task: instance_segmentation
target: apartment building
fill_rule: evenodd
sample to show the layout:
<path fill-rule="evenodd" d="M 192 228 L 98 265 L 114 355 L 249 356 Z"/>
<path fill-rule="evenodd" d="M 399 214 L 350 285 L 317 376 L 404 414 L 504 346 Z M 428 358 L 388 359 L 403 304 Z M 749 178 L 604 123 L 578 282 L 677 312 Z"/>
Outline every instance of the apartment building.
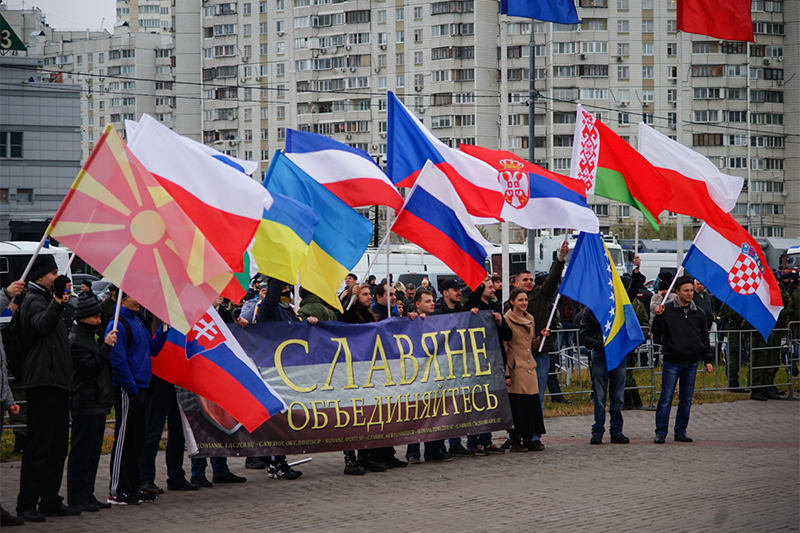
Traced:
<path fill-rule="evenodd" d="M 175 26 L 172 9 L 173 1 L 167 0 L 116 0 L 116 19 L 114 27 L 126 32 L 137 32 L 141 31 L 171 33 Z"/>
<path fill-rule="evenodd" d="M 84 39 L 105 41 L 104 49 L 135 49 L 135 57 L 117 57 L 112 76 L 93 58 L 92 96 L 97 102 L 99 68 L 106 71 L 104 121 L 149 112 L 184 133 L 238 157 L 260 161 L 260 173 L 266 172 L 272 152 L 283 148 L 287 127 L 316 132 L 366 150 L 380 162 L 385 160 L 387 125 L 387 90 L 394 91 L 429 129 L 451 147 L 464 143 L 500 148 L 500 30 L 508 33 L 509 149 L 526 158 L 532 141 L 536 162 L 563 174 L 569 171 L 577 101 L 634 146 L 638 145 L 637 125 L 642 120 L 710 158 L 723 172 L 744 177 L 747 182 L 733 215 L 756 236 L 800 237 L 800 159 L 795 148 L 799 141 L 798 8 L 795 2 L 753 0 L 754 45 L 677 33 L 675 0 L 577 0 L 580 25 L 560 25 L 499 16 L 499 4 L 492 0 L 419 1 L 311 0 L 217 1 L 119 0 L 120 18 L 132 30 L 144 6 L 159 6 L 159 17 L 170 17 L 168 33 L 153 34 L 141 25 L 135 33 Z M 632 235 L 636 211 L 596 196 L 590 199 L 604 231 Z M 63 56 L 59 47 L 73 51 L 73 62 L 50 65 L 66 72 L 76 71 L 80 37 L 72 33 L 69 43 L 51 44 L 40 52 L 47 58 Z M 89 134 L 97 130 L 101 114 L 90 108 L 87 79 L 83 79 L 84 154 L 90 149 Z M 535 38 L 533 73 L 538 97 L 529 102 L 531 30 Z M 528 137 L 530 103 L 534 105 L 534 139 Z M 701 222 L 692 220 L 686 226 L 697 228 Z"/>

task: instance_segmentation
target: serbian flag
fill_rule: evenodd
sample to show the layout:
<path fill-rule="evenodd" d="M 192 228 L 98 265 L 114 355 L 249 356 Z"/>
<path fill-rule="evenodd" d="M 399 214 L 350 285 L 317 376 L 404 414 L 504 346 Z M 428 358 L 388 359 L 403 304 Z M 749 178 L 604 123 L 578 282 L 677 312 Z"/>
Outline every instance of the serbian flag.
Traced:
<path fill-rule="evenodd" d="M 682 145 L 643 123 L 639 123 L 639 151 L 662 175 L 667 181 L 674 194 L 667 205 L 669 211 L 698 218 L 704 221 L 722 223 L 724 216 L 735 207 L 744 182 L 743 178 L 724 174 L 704 156 Z"/>
<path fill-rule="evenodd" d="M 461 144 L 461 150 L 493 166 L 499 174 L 499 178 L 504 194 L 503 219 L 528 229 L 561 228 L 570 228 L 591 233 L 599 233 L 599 223 L 597 217 L 587 204 L 584 185 L 580 181 L 548 171 L 519 157 L 508 151 L 492 150 L 476 146 Z"/>
<path fill-rule="evenodd" d="M 188 390 L 218 405 L 244 426 L 248 431 L 252 432 L 272 417 L 287 409 L 285 402 L 264 379 L 252 359 L 247 356 L 239 343 L 212 306 L 186 335 L 170 328 L 163 350 L 152 361 L 153 373 L 163 379 Z"/>
<path fill-rule="evenodd" d="M 392 231 L 424 249 L 440 259 L 458 275 L 471 288 L 475 288 L 486 279 L 485 260 L 494 248 L 492 244 L 485 240 L 474 224 L 462 201 L 440 167 L 429 161 L 425 165 L 392 226 Z"/>
<path fill-rule="evenodd" d="M 182 137 L 148 115 L 143 115 L 133 133 L 128 136 L 130 149 L 196 224 L 235 272 L 243 271 L 243 255 L 253 239 L 264 209 L 268 209 L 272 203 L 269 193 L 255 181 L 235 168 L 191 144 L 184 141 Z"/>
<path fill-rule="evenodd" d="M 701 282 L 714 296 L 732 308 L 757 329 L 765 339 L 769 336 L 783 307 L 783 303 L 779 285 L 767 264 L 762 249 L 748 232 L 727 215 L 727 220 L 721 225 L 706 223 L 701 227 L 684 259 L 683 266 L 686 271 Z"/>
<path fill-rule="evenodd" d="M 351 207 L 359 207 L 377 205 L 386 205 L 398 211 L 403 203 L 403 198 L 383 171 L 365 151 L 352 147 L 318 134 L 288 129 L 284 154 L 296 165 Z"/>
<path fill-rule="evenodd" d="M 632 147 L 604 124 L 582 108 L 579 103 L 577 113 L 570 176 L 583 182 L 587 192 L 630 205 L 639 210 L 654 229 L 658 229 L 659 214 L 667 208 L 673 195 L 669 184 L 657 169 Z"/>
<path fill-rule="evenodd" d="M 751 0 L 677 0 L 677 26 L 679 31 L 709 36 L 719 39 L 754 42 L 754 36 L 751 9 Z"/>
<path fill-rule="evenodd" d="M 573 0 L 501 0 L 501 14 L 513 16 L 525 17 L 542 21 L 546 21 L 563 24 L 576 24 L 580 23 Z"/>
<path fill-rule="evenodd" d="M 69 247 L 84 260 L 174 329 L 186 333 L 233 278 L 232 270 L 182 208 L 126 147 L 116 130 L 108 125 L 63 201 L 46 232 Z"/>
<path fill-rule="evenodd" d="M 497 171 L 488 164 L 454 148 L 450 148 L 428 131 L 419 119 L 413 115 L 393 93 L 389 91 L 388 116 L 387 172 L 391 182 L 401 187 L 412 187 L 427 161 L 432 161 L 448 177 L 468 212 L 477 217 L 500 219 L 503 207 L 503 197 L 501 188 L 497 178 Z"/>

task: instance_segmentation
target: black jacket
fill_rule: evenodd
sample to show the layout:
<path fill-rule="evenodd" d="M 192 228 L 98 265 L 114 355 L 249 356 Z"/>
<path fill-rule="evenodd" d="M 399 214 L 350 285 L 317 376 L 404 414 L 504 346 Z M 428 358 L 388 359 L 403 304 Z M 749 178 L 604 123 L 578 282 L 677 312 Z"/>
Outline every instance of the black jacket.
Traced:
<path fill-rule="evenodd" d="M 30 282 L 28 292 L 21 307 L 22 331 L 26 338 L 33 341 L 33 345 L 24 362 L 22 382 L 25 389 L 43 386 L 55 387 L 70 390 L 73 371 L 66 328 L 63 321 L 63 310 L 65 305 L 57 302 L 50 291 Z"/>
<path fill-rule="evenodd" d="M 278 322 L 291 322 L 299 320 L 295 313 L 288 307 L 284 307 L 281 303 L 281 296 L 286 283 L 277 279 L 273 278 L 268 282 L 267 294 L 258 309 L 257 323 Z"/>
<path fill-rule="evenodd" d="M 587 306 L 580 314 L 579 335 L 581 345 L 600 354 L 604 355 L 604 339 L 600 325 L 593 313 Z"/>
<path fill-rule="evenodd" d="M 69 340 L 74 370 L 72 387 L 71 408 L 73 416 L 84 415 L 104 415 L 109 413 L 114 400 L 111 380 L 109 355 L 112 347 L 101 340 L 102 345 L 95 341 L 95 329 L 81 322 L 77 322 L 69 334 Z"/>
<path fill-rule="evenodd" d="M 660 315 L 655 316 L 652 327 L 653 336 L 662 337 L 664 360 L 676 364 L 694 363 L 702 359 L 706 363 L 712 363 L 713 360 L 705 314 L 692 300 L 686 308 L 680 306 L 677 299 L 666 304 L 664 312 Z"/>
<path fill-rule="evenodd" d="M 452 309 L 447 306 L 444 301 L 444 297 L 441 297 L 436 303 L 434 309 L 434 315 L 441 314 L 445 314 L 456 313 L 465 311 L 464 307 L 459 303 Z"/>
<path fill-rule="evenodd" d="M 376 321 L 376 317 L 370 310 L 370 309 L 362 305 L 356 300 L 349 309 L 345 309 L 344 313 L 340 315 L 339 320 L 346 323 L 357 324 L 371 323 Z"/>
<path fill-rule="evenodd" d="M 716 312 L 716 306 L 715 297 L 705 290 L 702 296 L 699 293 L 695 292 L 693 296 L 693 302 L 704 311 L 707 327 L 709 330 L 714 322 Z"/>
<path fill-rule="evenodd" d="M 539 330 L 534 333 L 535 337 L 539 335 L 541 330 L 545 328 L 548 320 L 551 308 L 551 299 L 557 292 L 565 265 L 565 261 L 556 260 L 553 263 L 546 279 L 541 287 L 535 287 L 528 296 L 529 300 L 527 311 L 533 316 L 535 327 Z M 555 350 L 555 335 L 550 335 L 545 338 L 544 345 L 542 352 L 550 352 Z"/>

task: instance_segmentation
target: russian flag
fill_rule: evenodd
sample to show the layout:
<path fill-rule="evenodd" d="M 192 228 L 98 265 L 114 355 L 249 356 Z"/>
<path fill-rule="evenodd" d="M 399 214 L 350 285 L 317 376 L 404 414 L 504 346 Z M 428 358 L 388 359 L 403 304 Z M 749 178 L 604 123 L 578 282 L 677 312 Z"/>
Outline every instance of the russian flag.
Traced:
<path fill-rule="evenodd" d="M 428 131 L 419 119 L 413 115 L 393 93 L 389 92 L 388 115 L 387 174 L 393 183 L 402 187 L 412 187 L 427 161 L 432 161 L 448 177 L 468 212 L 477 217 L 500 219 L 503 206 L 503 194 L 498 179 L 497 171 L 486 163 L 454 148 L 450 148 Z"/>
<path fill-rule="evenodd" d="M 779 286 L 768 266 L 762 250 L 753 237 L 729 216 L 724 225 L 704 223 L 698 232 L 692 245 L 684 258 L 683 266 L 686 271 L 701 282 L 717 298 L 728 305 L 757 329 L 766 340 L 774 327 L 783 304 Z"/>
<path fill-rule="evenodd" d="M 262 218 L 263 210 L 271 207 L 272 199 L 268 192 L 255 181 L 229 164 L 184 141 L 182 137 L 148 115 L 143 115 L 137 126 L 129 136 L 128 147 L 139 160 L 175 200 L 235 272 L 242 272 L 244 254 L 251 242 Z"/>
<path fill-rule="evenodd" d="M 288 129 L 284 154 L 300 168 L 351 207 L 359 207 L 375 205 L 386 205 L 398 211 L 403 203 L 403 198 L 383 171 L 365 151 L 352 147 L 318 134 Z"/>
<path fill-rule="evenodd" d="M 485 260 L 494 248 L 479 232 L 456 191 L 440 167 L 428 161 L 420 172 L 415 184 L 398 214 L 391 230 L 444 261 L 471 289 L 476 287 L 486 279 Z"/>
<path fill-rule="evenodd" d="M 561 228 L 569 228 L 590 233 L 599 233 L 598 219 L 587 203 L 584 186 L 581 181 L 554 173 L 518 157 L 511 152 L 500 150 L 493 150 L 471 145 L 461 145 L 461 150 L 493 166 L 499 175 L 499 180 L 504 192 L 503 219 L 528 229 Z"/>
<path fill-rule="evenodd" d="M 182 387 L 213 402 L 226 411 L 244 426 L 251 433 L 273 416 L 287 409 L 287 405 L 263 378 L 253 360 L 247 356 L 241 346 L 212 306 L 186 336 L 174 329 L 170 329 L 163 349 L 152 361 L 153 373 L 169 382 Z"/>

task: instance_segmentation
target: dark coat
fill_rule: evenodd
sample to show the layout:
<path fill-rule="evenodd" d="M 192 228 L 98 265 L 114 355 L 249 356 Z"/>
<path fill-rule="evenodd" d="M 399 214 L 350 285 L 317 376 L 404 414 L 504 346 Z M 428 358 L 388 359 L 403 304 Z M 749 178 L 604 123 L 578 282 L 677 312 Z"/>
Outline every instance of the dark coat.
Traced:
<path fill-rule="evenodd" d="M 95 328 L 89 327 L 84 323 L 78 322 L 72 329 L 69 338 L 74 370 L 72 389 L 71 408 L 73 416 L 88 415 L 108 414 L 114 401 L 110 370 L 110 361 L 109 357 L 112 347 L 101 340 L 102 344 L 95 341 Z"/>
<path fill-rule="evenodd" d="M 63 310 L 65 305 L 56 301 L 51 292 L 30 282 L 28 292 L 21 306 L 22 331 L 26 338 L 33 340 L 33 345 L 24 362 L 22 382 L 25 389 L 43 386 L 55 387 L 70 390 L 71 386 L 73 371 L 66 328 L 63 321 Z"/>
<path fill-rule="evenodd" d="M 589 349 L 598 353 L 604 355 L 604 339 L 600 325 L 593 313 L 587 306 L 580 314 L 579 337 L 582 345 Z"/>
<path fill-rule="evenodd" d="M 652 335 L 662 338 L 664 360 L 672 363 L 681 364 L 697 362 L 702 359 L 706 363 L 711 364 L 713 360 L 705 314 L 692 300 L 686 308 L 681 307 L 676 298 L 665 305 L 665 309 L 663 313 L 654 317 L 652 328 Z"/>
<path fill-rule="evenodd" d="M 371 323 L 377 321 L 375 316 L 370 309 L 362 305 L 356 300 L 350 308 L 351 309 L 346 309 L 346 304 L 344 313 L 340 316 L 339 320 L 346 323 L 357 324 Z"/>
<path fill-rule="evenodd" d="M 257 323 L 278 322 L 292 322 L 299 319 L 292 310 L 288 307 L 281 306 L 281 296 L 286 283 L 274 278 L 269 280 L 266 296 L 258 308 Z"/>
<path fill-rule="evenodd" d="M 456 313 L 465 311 L 465 308 L 458 302 L 454 308 L 449 308 L 444 301 L 444 297 L 442 297 L 436 302 L 433 315 Z"/>

